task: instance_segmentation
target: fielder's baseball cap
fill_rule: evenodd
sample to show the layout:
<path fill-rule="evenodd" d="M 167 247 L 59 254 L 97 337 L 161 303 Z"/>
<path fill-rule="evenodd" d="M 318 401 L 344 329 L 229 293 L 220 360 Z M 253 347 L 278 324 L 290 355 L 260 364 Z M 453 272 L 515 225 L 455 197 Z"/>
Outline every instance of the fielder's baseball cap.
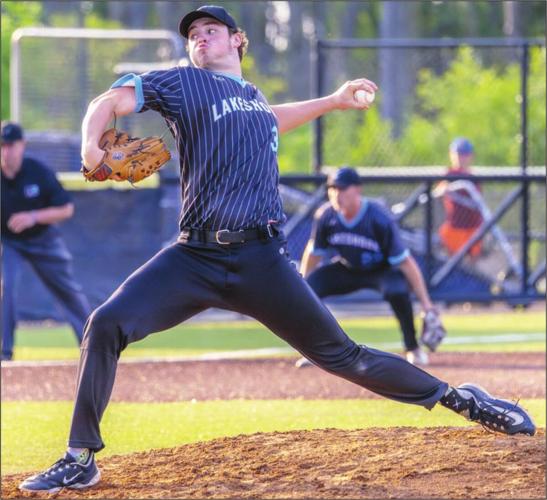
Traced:
<path fill-rule="evenodd" d="M 188 31 L 192 23 L 199 18 L 210 17 L 215 19 L 233 30 L 237 30 L 237 24 L 233 18 L 223 7 L 212 5 L 206 5 L 186 14 L 181 20 L 179 26 L 179 31 L 184 38 L 188 38 Z"/>
<path fill-rule="evenodd" d="M 23 130 L 21 126 L 14 122 L 8 121 L 1 121 L 1 138 L 2 144 L 10 144 L 17 141 L 22 140 L 24 137 Z"/>
<path fill-rule="evenodd" d="M 474 149 L 472 144 L 467 138 L 459 137 L 454 139 L 450 145 L 450 151 L 456 152 L 462 155 L 469 155 L 473 153 Z"/>
<path fill-rule="evenodd" d="M 361 180 L 357 172 L 353 168 L 349 167 L 342 167 L 335 173 L 329 176 L 327 183 L 327 187 L 335 187 L 340 189 L 344 189 L 352 185 L 361 185 Z"/>

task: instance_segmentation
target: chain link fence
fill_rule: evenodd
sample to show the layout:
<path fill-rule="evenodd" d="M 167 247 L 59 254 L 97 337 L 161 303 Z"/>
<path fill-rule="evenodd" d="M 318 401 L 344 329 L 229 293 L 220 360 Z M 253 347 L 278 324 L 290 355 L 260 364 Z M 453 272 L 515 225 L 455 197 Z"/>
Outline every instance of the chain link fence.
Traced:
<path fill-rule="evenodd" d="M 81 123 L 89 103 L 93 98 L 104 92 L 120 77 L 128 73 L 138 73 L 186 63 L 183 57 L 184 52 L 180 36 L 172 32 L 163 30 L 110 30 L 75 28 L 22 28 L 15 31 L 12 38 L 11 71 L 11 99 L 12 119 L 21 123 L 27 132 L 28 152 L 41 158 L 55 171 L 77 171 L 80 167 Z M 138 136 L 159 135 L 167 128 L 163 120 L 157 113 L 152 113 L 144 120 L 129 116 L 118 119 L 117 126 Z M 171 134 L 166 134 L 165 138 L 173 151 L 174 146 Z"/>
<path fill-rule="evenodd" d="M 461 246 L 455 251 L 442 238 L 442 227 L 447 221 L 447 199 L 452 193 L 450 189 L 438 195 L 435 188 L 444 180 L 442 173 L 435 174 L 431 168 L 428 175 L 401 173 L 401 169 L 387 168 L 381 170 L 359 168 L 363 181 L 363 195 L 382 204 L 399 224 L 404 241 L 418 262 L 432 296 L 436 299 L 448 302 L 505 300 L 509 302 L 524 303 L 545 297 L 545 206 L 546 202 L 545 169 L 533 167 L 526 179 L 527 191 L 523 187 L 524 179 L 515 168 L 506 170 L 502 176 L 496 169 L 486 168 L 478 169 L 472 183 L 478 186 L 478 196 L 472 207 L 481 216 L 469 233 L 465 243 L 473 236 L 478 241 L 466 249 Z M 292 259 L 299 261 L 311 233 L 313 214 L 327 199 L 323 176 L 284 176 L 282 180 L 282 194 L 288 219 L 284 229 L 288 239 L 288 248 Z M 468 180 L 456 179 L 452 181 L 456 188 L 468 187 Z M 523 217 L 527 217 L 527 238 L 523 233 Z M 526 192 L 529 201 L 527 210 L 522 206 Z"/>
<path fill-rule="evenodd" d="M 466 136 L 476 145 L 476 164 L 491 166 L 545 165 L 545 121 L 546 71 L 544 42 L 535 40 L 487 39 L 453 40 L 442 39 L 414 40 L 349 40 L 319 40 L 316 46 L 316 95 L 324 95 L 333 91 L 345 81 L 365 77 L 377 83 L 379 87 L 374 104 L 367 112 L 357 111 L 334 112 L 319 119 L 316 126 L 315 167 L 345 164 L 353 166 L 405 166 L 442 165 L 447 162 L 448 145 L 455 136 Z"/>
<path fill-rule="evenodd" d="M 323 96 L 346 80 L 365 76 L 380 84 L 376 100 L 369 112 L 335 112 L 317 121 L 315 166 L 327 173 L 330 165 L 359 167 L 365 181 L 364 194 L 384 204 L 400 224 L 405 241 L 419 262 L 434 297 L 449 301 L 535 299 L 545 295 L 545 168 L 527 167 L 545 164 L 545 47 L 539 43 L 477 41 L 473 44 L 434 40 L 384 46 L 378 41 L 323 41 L 318 44 L 316 89 Z M 12 119 L 21 122 L 27 132 L 29 153 L 38 156 L 57 171 L 77 171 L 80 167 L 80 125 L 89 101 L 126 73 L 139 73 L 180 63 L 184 53 L 178 34 L 161 31 L 26 28 L 15 32 L 12 47 Z M 456 136 L 466 136 L 475 144 L 476 164 L 499 166 L 474 168 L 480 188 L 480 202 L 473 207 L 481 213 L 476 237 L 481 251 L 473 258 L 468 258 L 474 246 L 452 254 L 441 239 L 440 229 L 446 218 L 446 198 L 433 194 L 446 169 L 429 165 L 446 165 L 449 142 Z M 282 177 L 281 193 L 288 218 L 285 229 L 292 258 L 299 261 L 310 234 L 314 209 L 325 201 L 324 176 Z M 178 211 L 180 207 L 176 153 L 170 165 L 162 170 L 162 185 L 147 216 L 157 230 L 148 236 L 147 254 L 133 248 L 136 259 L 144 260 L 152 248 L 159 248 L 176 238 Z M 118 119 L 118 126 L 140 136 L 160 134 L 165 128 L 162 118 L 153 112 L 144 120 L 131 116 Z M 98 302 L 103 299 L 104 291 L 91 275 L 85 286 L 98 291 L 93 298 Z M 85 249 L 75 252 L 76 265 L 89 259 Z M 91 195 L 75 191 L 76 203 Z M 525 166 L 532 177 L 518 177 Z M 171 149 L 175 152 L 170 133 L 165 135 Z M 77 210 L 73 224 L 83 223 Z"/>

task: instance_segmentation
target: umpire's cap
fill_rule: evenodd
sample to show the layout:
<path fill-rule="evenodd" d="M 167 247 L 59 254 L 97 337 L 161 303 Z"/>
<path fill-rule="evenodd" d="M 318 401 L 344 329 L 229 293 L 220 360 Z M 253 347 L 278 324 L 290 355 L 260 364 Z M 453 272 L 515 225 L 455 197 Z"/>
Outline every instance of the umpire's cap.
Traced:
<path fill-rule="evenodd" d="M 340 189 L 344 189 L 352 185 L 361 185 L 361 180 L 358 173 L 354 169 L 350 167 L 342 167 L 333 174 L 328 177 L 327 184 L 328 187 L 334 187 Z"/>
<path fill-rule="evenodd" d="M 179 26 L 179 31 L 184 38 L 188 38 L 188 31 L 192 23 L 199 18 L 207 17 L 211 17 L 215 19 L 233 30 L 237 30 L 237 24 L 233 18 L 223 7 L 212 5 L 206 5 L 186 14 L 181 20 Z"/>
<path fill-rule="evenodd" d="M 10 144 L 23 139 L 24 135 L 22 127 L 18 124 L 14 122 L 10 121 L 1 121 L 1 140 L 2 144 Z"/>
<path fill-rule="evenodd" d="M 450 145 L 450 151 L 456 152 L 461 155 L 469 155 L 473 153 L 474 149 L 472 143 L 467 139 L 463 137 L 458 137 L 453 140 Z"/>

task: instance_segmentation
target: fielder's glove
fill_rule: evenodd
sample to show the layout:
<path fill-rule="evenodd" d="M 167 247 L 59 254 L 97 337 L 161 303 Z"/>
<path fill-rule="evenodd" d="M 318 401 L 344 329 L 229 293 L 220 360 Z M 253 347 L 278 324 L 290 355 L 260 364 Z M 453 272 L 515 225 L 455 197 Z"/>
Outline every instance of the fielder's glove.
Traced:
<path fill-rule="evenodd" d="M 442 323 L 438 311 L 434 309 L 431 309 L 421 315 L 422 319 L 422 331 L 420 341 L 421 344 L 426 346 L 433 352 L 434 352 L 446 335 L 446 331 Z"/>
<path fill-rule="evenodd" d="M 105 151 L 104 155 L 99 165 L 89 171 L 83 165 L 81 170 L 85 178 L 90 181 L 104 181 L 108 179 L 116 181 L 122 181 L 126 180 L 133 184 L 142 180 L 157 171 L 171 158 L 169 150 L 163 140 L 159 137 L 134 138 L 122 131 L 113 128 L 106 131 L 99 142 L 99 147 Z"/>

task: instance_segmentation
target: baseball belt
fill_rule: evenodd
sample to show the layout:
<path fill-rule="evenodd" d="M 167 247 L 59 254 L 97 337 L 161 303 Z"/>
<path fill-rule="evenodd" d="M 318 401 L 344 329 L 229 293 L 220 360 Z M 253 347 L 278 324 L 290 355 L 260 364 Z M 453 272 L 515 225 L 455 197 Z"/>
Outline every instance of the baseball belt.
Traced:
<path fill-rule="evenodd" d="M 180 242 L 197 241 L 204 243 L 215 243 L 221 245 L 228 245 L 238 243 L 243 243 L 255 240 L 266 240 L 274 237 L 279 234 L 279 230 L 272 224 L 236 231 L 231 231 L 226 229 L 215 231 L 211 231 L 193 228 L 183 228 L 178 239 Z"/>

